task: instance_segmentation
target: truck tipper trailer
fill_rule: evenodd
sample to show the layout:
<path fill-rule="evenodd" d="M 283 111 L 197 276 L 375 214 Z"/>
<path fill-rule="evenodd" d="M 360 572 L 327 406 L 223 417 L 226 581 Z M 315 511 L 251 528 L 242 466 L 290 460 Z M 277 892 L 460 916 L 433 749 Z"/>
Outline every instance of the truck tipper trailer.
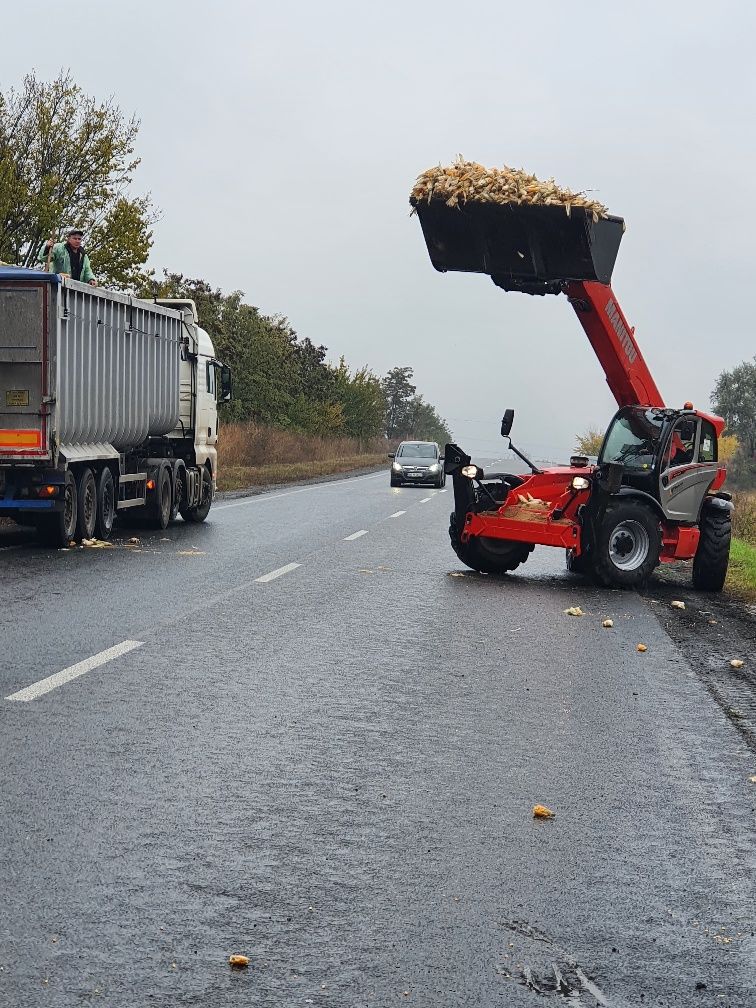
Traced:
<path fill-rule="evenodd" d="M 54 274 L 18 268 L 0 268 L 0 515 L 34 526 L 49 545 L 61 547 L 74 540 L 110 537 L 116 515 L 136 516 L 161 529 L 179 514 L 188 522 L 204 522 L 212 504 L 217 478 L 218 403 L 231 399 L 231 370 L 216 359 L 211 339 L 198 323 L 195 305 L 189 300 L 146 301 L 87 285 Z"/>

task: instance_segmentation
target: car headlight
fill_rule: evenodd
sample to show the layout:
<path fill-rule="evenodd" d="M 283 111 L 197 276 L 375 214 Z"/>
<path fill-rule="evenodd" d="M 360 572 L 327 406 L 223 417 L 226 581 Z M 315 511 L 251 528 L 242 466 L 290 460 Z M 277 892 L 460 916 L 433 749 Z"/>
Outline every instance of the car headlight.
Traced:
<path fill-rule="evenodd" d="M 434 473 L 438 472 L 440 467 L 438 463 L 434 463 L 429 466 L 429 472 Z"/>
<path fill-rule="evenodd" d="M 395 462 L 392 465 L 392 470 L 395 472 L 400 472 L 402 471 L 402 467 L 399 463 Z"/>
<path fill-rule="evenodd" d="M 579 491 L 588 489 L 590 486 L 590 481 L 584 477 L 578 476 L 573 478 L 571 485 L 573 490 Z"/>
<path fill-rule="evenodd" d="M 471 479 L 479 479 L 483 477 L 483 470 L 479 467 L 475 465 L 467 465 L 462 467 L 460 471 L 462 475 Z"/>

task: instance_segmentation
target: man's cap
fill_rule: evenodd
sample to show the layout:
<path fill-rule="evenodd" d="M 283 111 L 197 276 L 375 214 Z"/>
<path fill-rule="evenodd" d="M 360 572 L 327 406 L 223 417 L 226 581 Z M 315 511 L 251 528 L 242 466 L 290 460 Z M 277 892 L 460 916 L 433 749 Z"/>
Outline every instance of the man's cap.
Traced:
<path fill-rule="evenodd" d="M 81 228 L 77 227 L 73 227 L 66 229 L 66 233 L 67 237 L 74 235 L 78 235 L 83 237 L 84 232 Z"/>

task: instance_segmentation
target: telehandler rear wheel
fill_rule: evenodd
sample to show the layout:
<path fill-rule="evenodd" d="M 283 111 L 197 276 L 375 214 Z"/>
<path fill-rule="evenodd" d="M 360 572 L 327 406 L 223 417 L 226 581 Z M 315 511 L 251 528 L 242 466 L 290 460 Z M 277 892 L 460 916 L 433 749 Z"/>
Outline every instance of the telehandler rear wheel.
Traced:
<path fill-rule="evenodd" d="M 466 543 L 462 542 L 458 531 L 456 515 L 453 511 L 450 516 L 449 534 L 452 546 L 459 559 L 467 566 L 482 573 L 499 574 L 515 570 L 518 566 L 526 561 L 535 546 L 528 544 L 485 537 L 473 537 Z"/>
<path fill-rule="evenodd" d="M 602 525 L 598 532 L 595 547 L 591 552 L 591 570 L 598 581 L 604 585 L 626 588 L 635 588 L 644 584 L 659 562 L 661 545 L 661 535 L 660 522 L 657 514 L 644 504 L 636 500 L 619 501 L 608 506 Z"/>
<path fill-rule="evenodd" d="M 713 592 L 721 591 L 724 585 L 728 568 L 731 537 L 731 514 L 729 510 L 712 510 L 703 512 L 700 522 L 700 538 L 693 564 L 692 582 L 695 588 L 702 591 Z"/>

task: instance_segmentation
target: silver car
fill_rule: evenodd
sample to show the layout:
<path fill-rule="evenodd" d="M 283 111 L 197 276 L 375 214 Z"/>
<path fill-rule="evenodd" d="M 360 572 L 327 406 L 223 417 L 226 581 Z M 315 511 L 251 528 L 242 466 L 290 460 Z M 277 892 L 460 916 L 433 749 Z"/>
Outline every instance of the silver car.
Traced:
<path fill-rule="evenodd" d="M 429 483 L 438 488 L 444 487 L 446 478 L 443 463 L 443 457 L 437 443 L 414 441 L 405 441 L 400 444 L 395 453 L 390 453 L 388 457 L 393 460 L 390 476 L 390 485 L 394 487 L 403 485 Z"/>

